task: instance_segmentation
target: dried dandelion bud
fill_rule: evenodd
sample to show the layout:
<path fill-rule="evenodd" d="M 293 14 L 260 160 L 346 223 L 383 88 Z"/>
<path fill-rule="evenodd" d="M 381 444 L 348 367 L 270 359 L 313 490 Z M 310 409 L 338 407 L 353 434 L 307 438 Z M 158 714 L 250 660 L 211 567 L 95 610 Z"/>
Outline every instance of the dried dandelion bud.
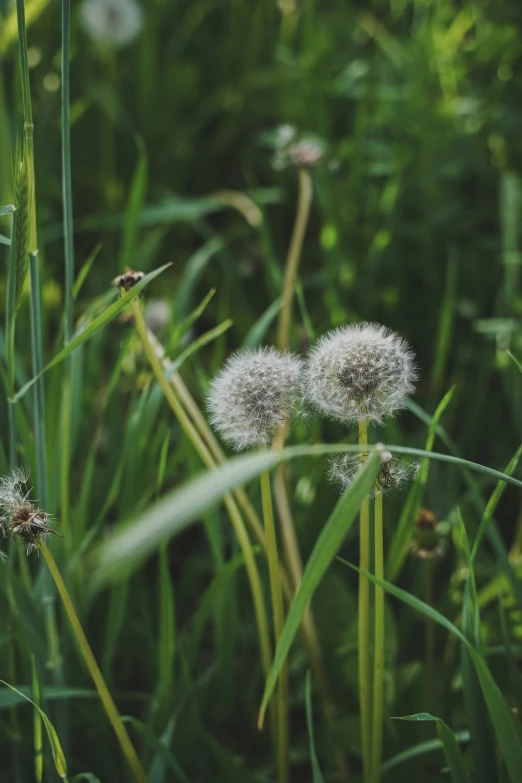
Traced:
<path fill-rule="evenodd" d="M 394 457 L 388 449 L 381 452 L 381 466 L 375 482 L 374 488 L 370 494 L 371 498 L 384 493 L 392 489 L 397 489 L 413 479 L 418 472 L 419 462 L 409 462 Z M 331 459 L 329 476 L 331 481 L 340 485 L 343 492 L 352 482 L 361 466 L 360 453 L 348 453 Z M 365 459 L 369 458 L 365 454 Z"/>
<path fill-rule="evenodd" d="M 124 272 L 124 273 L 114 278 L 112 284 L 117 288 L 126 292 L 128 292 L 139 282 L 145 277 L 145 273 L 141 271 L 135 271 L 126 266 Z"/>
<path fill-rule="evenodd" d="M 212 382 L 208 394 L 208 407 L 211 423 L 221 436 L 238 451 L 255 446 L 270 445 L 277 427 L 290 417 L 299 394 L 302 363 L 297 357 L 288 352 L 282 353 L 273 348 L 260 348 L 240 352 L 231 357 Z"/>
<path fill-rule="evenodd" d="M 84 28 L 91 37 L 100 44 L 112 48 L 117 48 L 127 45 L 137 38 L 143 26 L 143 12 L 136 0 L 84 0 L 81 9 L 81 17 Z"/>
<path fill-rule="evenodd" d="M 43 542 L 49 534 L 59 535 L 48 523 L 49 516 L 29 500 L 29 492 L 24 492 L 23 486 L 26 484 L 27 478 L 23 471 L 15 468 L 9 476 L 0 478 L 0 530 L 3 536 L 10 534 L 20 537 L 24 542 L 27 553 L 36 548 Z"/>
<path fill-rule="evenodd" d="M 341 327 L 324 335 L 311 350 L 307 364 L 305 380 L 305 395 L 310 404 L 323 414 L 345 422 L 367 420 L 379 423 L 405 405 L 406 396 L 413 390 L 416 373 L 413 361 L 413 354 L 407 343 L 392 331 L 378 324 L 365 323 Z"/>

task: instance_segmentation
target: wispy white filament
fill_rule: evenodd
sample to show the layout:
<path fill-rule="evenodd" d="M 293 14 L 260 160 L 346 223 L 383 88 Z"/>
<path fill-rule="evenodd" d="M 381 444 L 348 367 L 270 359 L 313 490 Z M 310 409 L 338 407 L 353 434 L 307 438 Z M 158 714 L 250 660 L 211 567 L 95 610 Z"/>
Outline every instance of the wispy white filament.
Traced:
<path fill-rule="evenodd" d="M 81 9 L 81 17 L 83 25 L 90 36 L 100 44 L 115 48 L 124 46 L 132 42 L 139 34 L 143 25 L 143 12 L 136 0 L 84 0 Z"/>
<path fill-rule="evenodd" d="M 212 382 L 208 394 L 208 408 L 211 422 L 222 438 L 238 451 L 255 446 L 270 445 L 278 425 L 283 425 L 286 419 L 290 418 L 299 394 L 302 362 L 289 352 L 282 353 L 273 348 L 260 348 L 240 352 L 231 357 Z"/>
<path fill-rule="evenodd" d="M 379 422 L 404 407 L 407 395 L 413 390 L 416 377 L 412 351 L 406 342 L 392 331 L 378 324 L 364 323 L 339 328 L 324 335 L 311 350 L 305 374 L 305 396 L 315 409 L 332 418 L 346 422 L 357 422 L 363 420 Z"/>

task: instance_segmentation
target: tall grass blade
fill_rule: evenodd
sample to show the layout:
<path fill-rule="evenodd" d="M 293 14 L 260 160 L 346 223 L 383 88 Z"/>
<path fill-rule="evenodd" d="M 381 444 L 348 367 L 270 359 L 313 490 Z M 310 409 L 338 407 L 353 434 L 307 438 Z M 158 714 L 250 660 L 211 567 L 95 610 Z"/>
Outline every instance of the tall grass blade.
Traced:
<path fill-rule="evenodd" d="M 434 721 L 446 761 L 448 765 L 453 783 L 470 783 L 470 778 L 461 752 L 459 748 L 455 734 L 447 725 L 443 720 L 427 713 L 421 713 L 413 715 L 401 717 L 396 719 L 408 721 Z"/>
<path fill-rule="evenodd" d="M 324 783 L 324 779 L 318 761 L 315 746 L 313 730 L 312 696 L 311 687 L 311 677 L 309 669 L 306 674 L 305 689 L 305 696 L 306 714 L 311 763 L 312 769 L 313 783 Z"/>

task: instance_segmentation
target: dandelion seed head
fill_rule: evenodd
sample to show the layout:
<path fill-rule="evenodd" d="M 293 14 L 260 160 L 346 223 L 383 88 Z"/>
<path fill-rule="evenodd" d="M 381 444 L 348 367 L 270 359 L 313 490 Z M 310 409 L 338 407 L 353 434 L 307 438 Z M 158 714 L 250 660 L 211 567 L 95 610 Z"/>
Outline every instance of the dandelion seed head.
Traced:
<path fill-rule="evenodd" d="M 8 476 L 0 477 L 0 532 L 2 537 L 12 534 L 21 538 L 28 553 L 34 549 L 38 549 L 40 544 L 45 541 L 49 534 L 59 535 L 49 524 L 49 515 L 29 500 L 29 492 L 25 491 L 25 487 L 28 477 L 22 469 L 14 469 Z"/>
<path fill-rule="evenodd" d="M 370 495 L 370 497 L 385 493 L 390 490 L 399 488 L 414 478 L 418 470 L 418 463 L 399 459 L 393 456 L 389 450 L 384 450 L 381 454 L 381 467 Z M 360 454 L 348 453 L 340 456 L 333 457 L 330 462 L 329 480 L 338 485 L 343 492 L 350 486 L 362 465 L 368 457 L 366 454 L 361 462 Z"/>
<path fill-rule="evenodd" d="M 255 446 L 270 445 L 277 427 L 290 418 L 300 394 L 300 379 L 302 364 L 300 359 L 288 352 L 280 352 L 273 348 L 260 348 L 240 352 L 231 357 L 210 385 L 207 402 L 211 423 L 225 441 L 238 451 Z"/>
<path fill-rule="evenodd" d="M 364 323 L 341 327 L 326 334 L 317 343 L 310 352 L 305 375 L 305 397 L 315 409 L 332 418 L 346 422 L 366 420 L 378 423 L 404 406 L 407 395 L 414 389 L 414 382 L 417 376 L 413 360 L 413 354 L 407 343 L 395 333 L 380 324 Z"/>
<path fill-rule="evenodd" d="M 84 28 L 92 38 L 101 44 L 114 48 L 122 47 L 130 43 L 138 37 L 143 25 L 143 12 L 136 0 L 84 0 L 81 9 L 81 17 Z"/>

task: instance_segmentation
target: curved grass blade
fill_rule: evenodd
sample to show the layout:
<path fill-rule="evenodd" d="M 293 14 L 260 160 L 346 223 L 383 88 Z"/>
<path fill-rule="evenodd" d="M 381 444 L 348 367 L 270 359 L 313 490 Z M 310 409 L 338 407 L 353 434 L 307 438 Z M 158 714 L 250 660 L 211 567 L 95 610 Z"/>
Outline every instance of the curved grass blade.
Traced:
<path fill-rule="evenodd" d="M 1 683 L 24 699 L 33 705 L 38 712 L 44 723 L 48 736 L 51 747 L 54 762 L 56 770 L 60 777 L 65 781 L 67 777 L 67 770 L 66 761 L 56 732 L 52 724 L 45 713 L 40 708 L 37 704 L 15 688 L 3 680 L 0 680 Z"/>
<path fill-rule="evenodd" d="M 448 630 L 466 645 L 472 660 L 503 757 L 512 783 L 518 783 L 520 779 L 520 771 L 522 767 L 522 740 L 519 735 L 513 716 L 507 706 L 500 690 L 494 680 L 485 661 L 460 630 L 435 609 L 404 590 L 395 586 L 389 582 L 378 578 L 366 572 L 367 577 L 376 584 L 380 585 L 388 592 L 414 609 L 429 617 Z M 338 558 L 347 566 L 358 572 L 358 568 L 345 560 Z"/>
<path fill-rule="evenodd" d="M 289 609 L 283 630 L 276 649 L 271 670 L 266 683 L 259 713 L 258 726 L 262 726 L 266 709 L 291 646 L 312 597 L 327 569 L 335 557 L 358 512 L 363 501 L 369 494 L 379 470 L 381 454 L 374 452 L 359 471 L 350 485 L 340 498 L 320 534 L 312 551 Z"/>
<path fill-rule="evenodd" d="M 447 764 L 449 768 L 453 783 L 470 783 L 469 775 L 465 765 L 463 757 L 458 745 L 456 737 L 453 732 L 444 721 L 428 713 L 421 713 L 394 719 L 409 721 L 434 721 Z"/>
<path fill-rule="evenodd" d="M 300 457 L 322 456 L 328 454 L 353 452 L 358 453 L 362 450 L 360 446 L 319 444 L 314 446 L 303 446 L 287 447 L 282 450 L 250 454 L 233 458 L 214 470 L 195 479 L 166 495 L 154 506 L 128 525 L 114 533 L 111 538 L 102 544 L 95 553 L 95 569 L 92 580 L 93 589 L 99 589 L 103 584 L 118 578 L 134 569 L 158 547 L 161 542 L 181 531 L 211 505 L 217 503 L 229 491 L 255 478 L 265 470 L 270 470 L 281 462 Z M 365 451 L 371 453 L 387 448 L 395 453 L 402 453 L 434 459 L 474 470 L 503 480 L 522 489 L 522 482 L 485 466 L 452 456 L 403 447 L 375 445 L 365 447 Z"/>
<path fill-rule="evenodd" d="M 397 754 L 386 761 L 381 768 L 381 774 L 384 774 L 398 766 L 410 760 L 429 753 L 440 750 L 440 739 L 435 739 L 421 742 L 409 747 L 408 749 Z M 467 729 L 454 734 L 457 743 L 468 743 L 470 739 L 470 735 Z"/>
<path fill-rule="evenodd" d="M 132 288 L 110 306 L 100 315 L 80 332 L 73 337 L 66 347 L 55 356 L 38 375 L 29 380 L 18 392 L 12 400 L 17 401 L 22 398 L 25 394 L 39 378 L 49 370 L 59 364 L 111 321 L 137 296 L 146 285 L 171 265 L 169 263 L 148 274 Z"/>

